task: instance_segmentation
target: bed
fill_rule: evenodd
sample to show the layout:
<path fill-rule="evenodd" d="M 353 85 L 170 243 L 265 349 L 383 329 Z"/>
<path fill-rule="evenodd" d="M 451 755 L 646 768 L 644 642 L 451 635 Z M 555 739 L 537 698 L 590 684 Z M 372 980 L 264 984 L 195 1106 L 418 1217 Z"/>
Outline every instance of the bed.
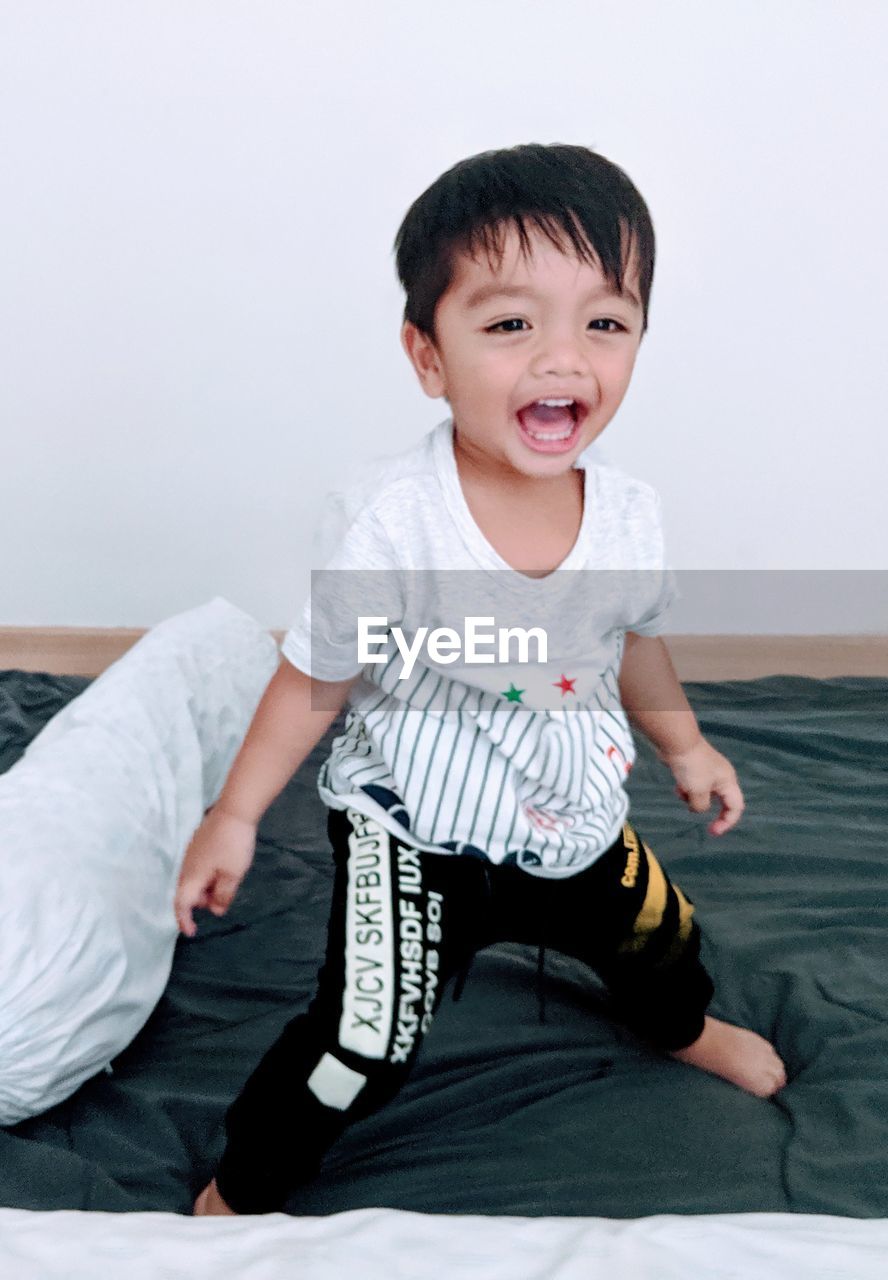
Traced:
<path fill-rule="evenodd" d="M 141 1033 L 105 1070 L 51 1110 L 0 1131 L 0 1275 L 36 1276 L 126 1275 L 281 1275 L 322 1276 L 338 1275 L 361 1258 L 363 1277 L 462 1274 L 484 1277 L 677 1276 L 693 1266 L 706 1277 L 882 1276 L 888 1248 L 888 679 L 775 677 L 684 686 L 705 734 L 736 764 L 748 807 L 738 828 L 718 840 L 674 797 L 671 778 L 643 739 L 630 781 L 633 821 L 698 907 L 705 961 L 717 985 L 713 1012 L 772 1038 L 788 1065 L 789 1085 L 767 1102 L 670 1059 L 655 1056 L 604 1017 L 601 992 L 573 960 L 547 955 L 545 1024 L 539 1024 L 534 982 L 536 955 L 518 944 L 502 944 L 478 955 L 459 1003 L 447 995 L 410 1082 L 393 1104 L 351 1129 L 330 1152 L 319 1179 L 290 1197 L 285 1214 L 226 1220 L 187 1217 L 223 1146 L 223 1112 L 259 1057 L 311 995 L 323 948 L 332 870 L 315 776 L 340 719 L 262 820 L 256 860 L 229 914 L 221 920 L 201 911 L 197 937 L 179 940 L 165 993 Z M 0 772 L 11 767 L 43 725 L 90 684 L 85 677 L 0 671 Z"/>

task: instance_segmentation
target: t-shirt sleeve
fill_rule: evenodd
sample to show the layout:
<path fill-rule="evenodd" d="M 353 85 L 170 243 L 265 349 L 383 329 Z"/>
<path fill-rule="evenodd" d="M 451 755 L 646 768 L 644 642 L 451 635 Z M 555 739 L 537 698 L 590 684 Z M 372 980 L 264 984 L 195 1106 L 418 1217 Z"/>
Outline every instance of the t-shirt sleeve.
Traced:
<path fill-rule="evenodd" d="M 638 601 L 638 615 L 625 628 L 644 637 L 657 637 L 665 631 L 671 608 L 680 595 L 674 571 L 667 563 L 663 539 L 661 501 L 658 494 L 653 492 L 650 537 L 652 545 L 656 548 L 653 567 L 639 571 L 635 594 Z"/>
<path fill-rule="evenodd" d="M 679 597 L 674 572 L 671 568 L 665 567 L 658 571 L 649 571 L 647 575 L 653 585 L 653 598 L 646 612 L 626 629 L 645 637 L 657 637 L 665 631 L 669 613 L 674 602 Z"/>
<path fill-rule="evenodd" d="M 310 592 L 301 613 L 285 634 L 281 649 L 282 655 L 304 673 L 319 680 L 342 681 L 357 675 L 365 664 L 360 655 L 361 619 L 365 620 L 363 630 L 371 638 L 400 623 L 403 612 L 403 595 L 396 553 L 390 538 L 378 517 L 372 510 L 366 509 L 358 514 L 345 531 L 336 549 L 323 569 L 312 571 Z M 371 647 L 370 652 L 379 653 L 379 647 Z"/>

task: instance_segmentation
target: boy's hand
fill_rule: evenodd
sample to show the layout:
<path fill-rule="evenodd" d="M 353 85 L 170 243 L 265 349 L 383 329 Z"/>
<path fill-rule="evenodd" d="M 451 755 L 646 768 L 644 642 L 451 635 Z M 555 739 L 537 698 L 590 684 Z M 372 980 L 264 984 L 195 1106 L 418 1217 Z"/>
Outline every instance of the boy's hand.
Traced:
<path fill-rule="evenodd" d="M 711 746 L 702 736 L 693 747 L 672 755 L 660 754 L 660 758 L 670 768 L 677 783 L 676 792 L 686 803 L 691 811 L 701 813 L 709 810 L 713 794 L 721 799 L 721 813 L 708 827 L 710 835 L 722 835 L 737 824 L 745 807 L 743 795 L 734 769 L 729 760 Z"/>
<path fill-rule="evenodd" d="M 211 808 L 193 837 L 184 858 L 176 891 L 174 907 L 179 929 L 190 938 L 198 931 L 192 916 L 193 907 L 207 908 L 219 917 L 226 912 L 251 864 L 255 851 L 257 832 L 255 824 L 219 809 Z"/>
<path fill-rule="evenodd" d="M 196 1199 L 193 1206 L 193 1216 L 226 1215 L 236 1216 L 235 1211 L 230 1208 L 218 1192 L 214 1178 L 204 1189 Z"/>

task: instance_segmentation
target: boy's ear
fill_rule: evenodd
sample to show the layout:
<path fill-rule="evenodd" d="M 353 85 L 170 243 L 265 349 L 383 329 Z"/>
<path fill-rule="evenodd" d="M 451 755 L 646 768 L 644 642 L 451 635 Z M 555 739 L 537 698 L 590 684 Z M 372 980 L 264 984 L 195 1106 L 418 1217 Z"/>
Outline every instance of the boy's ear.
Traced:
<path fill-rule="evenodd" d="M 425 393 L 432 398 L 440 398 L 446 391 L 440 360 L 434 344 L 411 321 L 405 321 L 401 330 L 401 343 L 415 371 Z"/>

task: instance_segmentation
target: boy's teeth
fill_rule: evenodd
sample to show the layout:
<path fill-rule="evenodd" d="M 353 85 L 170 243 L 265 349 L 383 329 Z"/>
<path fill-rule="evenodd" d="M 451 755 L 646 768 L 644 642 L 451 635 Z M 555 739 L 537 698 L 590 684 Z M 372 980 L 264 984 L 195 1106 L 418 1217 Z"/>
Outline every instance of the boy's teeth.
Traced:
<path fill-rule="evenodd" d="M 524 429 L 532 438 L 542 441 L 556 442 L 569 439 L 574 433 L 576 426 L 576 414 L 569 409 L 575 402 L 568 398 L 549 398 L 536 401 L 519 412 L 519 418 Z"/>
<path fill-rule="evenodd" d="M 573 433 L 573 427 L 562 432 L 538 432 L 526 427 L 525 430 L 534 438 L 541 440 L 551 441 L 569 438 Z"/>

